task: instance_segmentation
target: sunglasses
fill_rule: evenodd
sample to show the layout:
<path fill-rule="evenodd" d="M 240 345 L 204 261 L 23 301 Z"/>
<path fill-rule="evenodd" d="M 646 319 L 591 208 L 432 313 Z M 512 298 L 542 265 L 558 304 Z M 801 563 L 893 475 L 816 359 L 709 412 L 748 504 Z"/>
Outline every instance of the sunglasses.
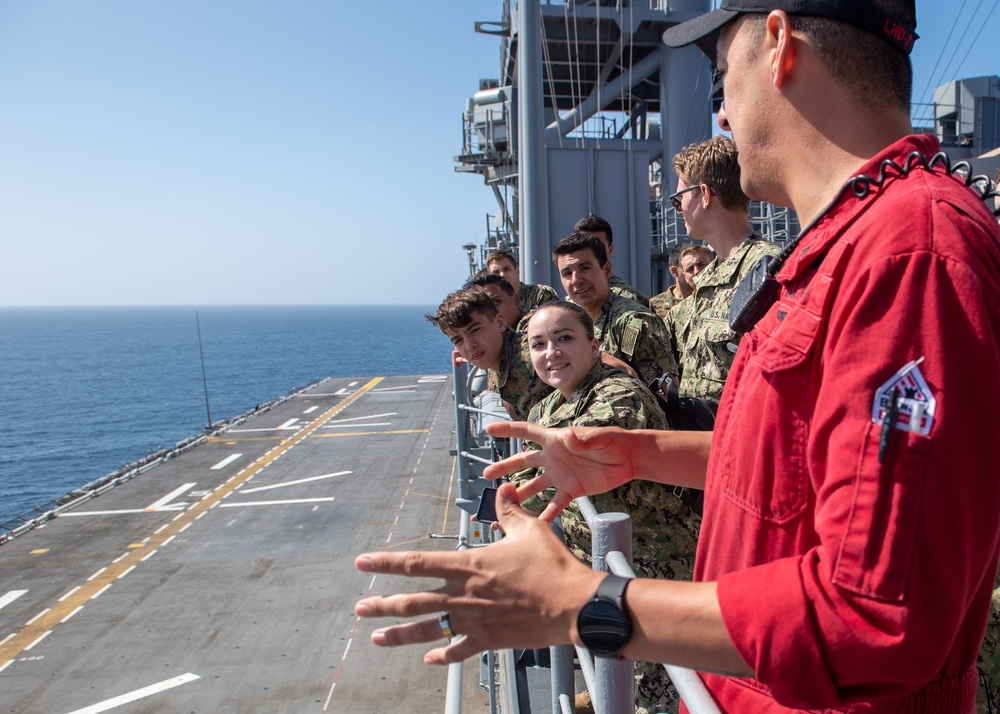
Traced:
<path fill-rule="evenodd" d="M 696 184 L 674 193 L 668 196 L 668 197 L 677 213 L 683 213 L 681 206 L 681 201 L 680 197 L 684 194 L 699 189 L 701 184 Z M 713 188 L 709 187 L 709 191 L 711 195 L 715 195 L 715 192 Z"/>

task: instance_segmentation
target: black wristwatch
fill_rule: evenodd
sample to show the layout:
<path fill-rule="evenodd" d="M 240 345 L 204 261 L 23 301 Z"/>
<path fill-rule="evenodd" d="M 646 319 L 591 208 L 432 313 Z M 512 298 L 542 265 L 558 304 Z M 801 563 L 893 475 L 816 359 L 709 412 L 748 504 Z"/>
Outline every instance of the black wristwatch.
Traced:
<path fill-rule="evenodd" d="M 617 657 L 628 642 L 632 631 L 630 618 L 624 606 L 623 600 L 624 592 L 631 579 L 608 574 L 599 586 L 593 597 L 581 609 L 577 618 L 577 628 L 581 639 L 586 647 L 595 655 L 603 657 Z"/>

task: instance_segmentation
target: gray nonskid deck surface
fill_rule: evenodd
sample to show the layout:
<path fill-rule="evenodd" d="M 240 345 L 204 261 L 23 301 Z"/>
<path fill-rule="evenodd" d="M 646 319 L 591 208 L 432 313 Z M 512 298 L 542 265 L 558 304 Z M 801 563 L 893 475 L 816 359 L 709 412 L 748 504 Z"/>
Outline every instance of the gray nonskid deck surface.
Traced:
<path fill-rule="evenodd" d="M 74 712 L 442 712 L 447 669 L 423 666 L 421 648 L 383 649 L 370 645 L 371 624 L 354 617 L 353 604 L 363 594 L 418 584 L 372 578 L 352 568 L 357 553 L 385 548 L 452 549 L 455 541 L 428 539 L 428 532 L 457 532 L 454 479 L 452 386 L 444 377 L 394 377 L 382 379 L 335 379 L 322 384 L 46 524 L 0 547 L 0 712 L 63 714 Z M 466 666 L 465 711 L 484 711 L 487 696 L 473 687 L 477 665 Z"/>

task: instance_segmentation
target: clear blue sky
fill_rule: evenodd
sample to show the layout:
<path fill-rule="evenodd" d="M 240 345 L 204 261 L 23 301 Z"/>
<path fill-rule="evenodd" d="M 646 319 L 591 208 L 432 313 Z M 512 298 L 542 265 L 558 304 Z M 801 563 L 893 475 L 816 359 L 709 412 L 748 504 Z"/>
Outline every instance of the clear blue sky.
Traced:
<path fill-rule="evenodd" d="M 478 177 L 455 174 L 453 158 L 461 149 L 461 111 L 482 77 L 497 77 L 497 39 L 473 33 L 474 20 L 499 20 L 500 0 L 348 2 L 344 0 L 6 0 L 0 8 L 0 305 L 434 303 L 467 277 L 467 258 L 460 245 L 485 237 L 485 215 L 496 210 L 492 195 Z M 995 43 L 1000 31 L 998 0 L 918 0 L 919 39 L 914 53 L 916 101 L 929 99 L 928 83 L 1000 72 Z M 981 32 L 967 57 L 959 36 L 970 42 Z"/>

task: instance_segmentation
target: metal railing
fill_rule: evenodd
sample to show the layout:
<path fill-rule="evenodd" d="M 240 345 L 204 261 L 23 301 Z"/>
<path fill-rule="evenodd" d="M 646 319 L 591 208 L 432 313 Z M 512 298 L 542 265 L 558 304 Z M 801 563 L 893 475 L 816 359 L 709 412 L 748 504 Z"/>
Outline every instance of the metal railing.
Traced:
<path fill-rule="evenodd" d="M 503 537 L 501 532 L 472 525 L 470 519 L 477 509 L 482 489 L 490 483 L 481 478 L 483 467 L 519 449 L 519 444 L 486 436 L 485 427 L 491 420 L 509 420 L 498 395 L 485 391 L 485 374 L 466 365 L 455 365 L 453 369 L 455 391 L 456 443 L 459 471 L 459 495 L 456 503 L 462 511 L 457 548 L 484 547 Z M 572 714 L 575 688 L 575 658 L 578 662 L 597 714 L 630 714 L 635 711 L 633 661 L 594 657 L 583 647 L 558 646 L 549 649 L 551 673 L 550 690 L 553 713 Z M 580 498 L 576 502 L 591 530 L 593 568 L 625 577 L 635 577 L 631 567 L 631 518 L 624 513 L 598 513 L 588 498 Z M 519 676 L 515 653 L 511 649 L 481 653 L 478 685 L 489 691 L 489 714 L 519 714 L 529 694 L 521 690 L 526 680 Z M 719 710 L 696 672 L 673 665 L 664 666 L 679 695 L 692 714 L 718 714 Z M 449 666 L 445 714 L 461 714 L 461 698 L 464 669 L 461 662 Z"/>

